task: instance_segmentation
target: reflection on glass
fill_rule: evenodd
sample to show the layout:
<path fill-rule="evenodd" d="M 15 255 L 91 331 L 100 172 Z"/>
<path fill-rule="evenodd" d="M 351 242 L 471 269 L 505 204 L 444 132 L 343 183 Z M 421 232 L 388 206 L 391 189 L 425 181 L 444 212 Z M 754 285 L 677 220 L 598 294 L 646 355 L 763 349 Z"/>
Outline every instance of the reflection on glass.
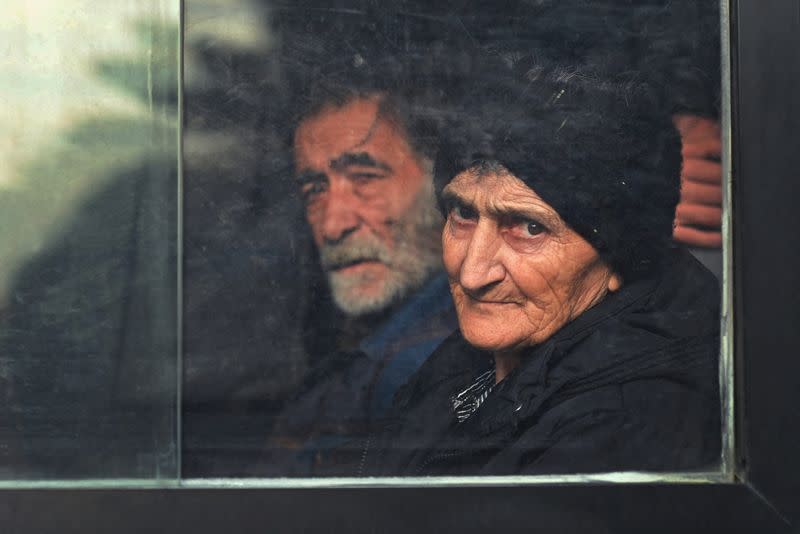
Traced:
<path fill-rule="evenodd" d="M 177 243 L 178 1 L 104 7 L 79 1 L 24 3 L 14 0 L 1 26 L 15 53 L 4 57 L 0 192 L 2 227 L 0 274 L 0 477 L 10 479 L 161 478 L 225 476 L 322 476 L 569 473 L 632 469 L 661 471 L 716 469 L 720 439 L 717 363 L 720 193 L 718 6 L 713 1 L 577 1 L 438 3 L 307 2 L 296 4 L 240 0 L 185 1 L 185 151 L 183 251 Z M 183 265 L 182 332 L 177 323 L 179 257 Z"/>
<path fill-rule="evenodd" d="M 246 474 L 263 447 L 265 434 L 282 402 L 297 390 L 308 369 L 304 333 L 311 302 L 306 293 L 316 285 L 310 240 L 301 229 L 302 216 L 290 172 L 290 152 L 285 145 L 285 131 L 264 126 L 264 114 L 281 111 L 272 89 L 277 72 L 273 54 L 276 44 L 261 1 L 199 0 L 185 3 L 184 50 L 184 223 L 183 320 L 182 471 L 185 476 Z"/>
<path fill-rule="evenodd" d="M 176 419 L 177 269 L 178 3 L 172 0 L 134 3 L 40 0 L 35 2 L 8 0 L 0 26 L 7 48 L 0 71 L 2 106 L 0 113 L 0 219 L 0 392 L 3 406 L 0 421 L 0 478 L 35 480 L 105 478 L 160 478 L 177 476 Z"/>
<path fill-rule="evenodd" d="M 403 2 L 402 7 L 358 2 L 286 4 L 229 0 L 186 1 L 186 241 L 183 472 L 187 477 L 529 474 L 634 470 L 677 471 L 718 469 L 721 437 L 718 373 L 721 186 L 719 110 L 719 6 L 711 1 L 622 0 L 458 3 Z"/>

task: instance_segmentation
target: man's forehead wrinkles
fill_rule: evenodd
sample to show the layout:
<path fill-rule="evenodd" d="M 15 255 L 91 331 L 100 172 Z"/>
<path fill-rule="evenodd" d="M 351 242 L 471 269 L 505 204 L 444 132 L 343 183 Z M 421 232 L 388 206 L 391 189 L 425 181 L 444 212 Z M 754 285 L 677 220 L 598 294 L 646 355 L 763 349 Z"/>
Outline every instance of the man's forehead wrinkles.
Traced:
<path fill-rule="evenodd" d="M 301 121 L 295 132 L 295 146 L 302 144 L 312 147 L 326 147 L 329 152 L 336 151 L 325 161 L 334 159 L 345 153 L 352 152 L 361 152 L 357 149 L 369 143 L 378 127 L 381 119 L 377 106 L 373 109 L 368 111 L 369 117 L 358 117 L 364 111 L 351 107 L 358 104 L 361 99 L 356 99 L 348 104 L 341 106 L 326 108 L 314 115 Z M 356 114 L 353 120 L 347 120 L 351 113 Z M 346 146 L 341 146 L 343 140 L 349 138 Z M 364 102 L 371 100 L 365 97 Z"/>
<path fill-rule="evenodd" d="M 360 166 L 375 167 L 387 171 L 393 170 L 390 165 L 374 157 L 367 152 L 361 152 L 345 152 L 330 160 L 329 167 L 335 170 L 341 170 L 350 166 Z"/>
<path fill-rule="evenodd" d="M 355 145 L 346 151 L 352 151 L 355 149 L 362 147 L 368 143 L 374 134 L 378 127 L 381 117 L 376 108 L 372 120 L 363 138 L 359 141 L 357 141 Z"/>

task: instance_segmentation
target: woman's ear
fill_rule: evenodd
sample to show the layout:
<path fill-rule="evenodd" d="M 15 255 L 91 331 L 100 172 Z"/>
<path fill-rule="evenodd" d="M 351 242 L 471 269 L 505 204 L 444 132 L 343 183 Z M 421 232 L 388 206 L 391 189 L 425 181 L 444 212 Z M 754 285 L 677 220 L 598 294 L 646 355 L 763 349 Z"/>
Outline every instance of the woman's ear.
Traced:
<path fill-rule="evenodd" d="M 622 286 L 623 282 L 622 278 L 618 273 L 612 272 L 609 278 L 607 287 L 609 292 L 615 292 L 619 290 Z"/>

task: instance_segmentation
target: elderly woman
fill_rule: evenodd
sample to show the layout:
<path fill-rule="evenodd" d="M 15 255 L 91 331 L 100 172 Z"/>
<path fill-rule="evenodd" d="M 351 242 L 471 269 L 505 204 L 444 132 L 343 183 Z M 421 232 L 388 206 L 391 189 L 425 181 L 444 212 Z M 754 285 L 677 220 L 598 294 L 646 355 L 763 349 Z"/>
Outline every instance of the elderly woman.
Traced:
<path fill-rule="evenodd" d="M 443 343 L 396 396 L 392 423 L 367 447 L 364 475 L 492 475 L 644 470 L 685 470 L 712 467 L 718 460 L 721 441 L 718 392 L 719 296 L 716 279 L 686 252 L 671 243 L 672 223 L 679 195 L 680 143 L 668 116 L 657 113 L 657 102 L 645 88 L 631 82 L 603 81 L 556 70 L 546 72 L 532 64 L 516 64 L 509 78 L 493 75 L 488 93 L 467 97 L 449 125 L 435 168 L 440 202 L 447 219 L 442 238 L 444 262 L 459 320 L 459 330 Z"/>

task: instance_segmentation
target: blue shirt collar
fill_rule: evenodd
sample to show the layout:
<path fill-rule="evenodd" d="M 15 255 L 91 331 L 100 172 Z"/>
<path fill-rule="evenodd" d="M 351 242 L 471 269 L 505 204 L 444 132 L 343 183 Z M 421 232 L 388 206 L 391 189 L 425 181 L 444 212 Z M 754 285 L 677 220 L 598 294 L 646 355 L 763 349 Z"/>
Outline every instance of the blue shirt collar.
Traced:
<path fill-rule="evenodd" d="M 417 291 L 373 333 L 363 340 L 360 345 L 360 349 L 372 359 L 381 361 L 385 356 L 388 348 L 396 343 L 401 342 L 407 338 L 411 332 L 425 324 L 429 318 L 453 307 L 453 305 L 446 274 L 443 273 L 436 275 L 427 282 Z"/>

